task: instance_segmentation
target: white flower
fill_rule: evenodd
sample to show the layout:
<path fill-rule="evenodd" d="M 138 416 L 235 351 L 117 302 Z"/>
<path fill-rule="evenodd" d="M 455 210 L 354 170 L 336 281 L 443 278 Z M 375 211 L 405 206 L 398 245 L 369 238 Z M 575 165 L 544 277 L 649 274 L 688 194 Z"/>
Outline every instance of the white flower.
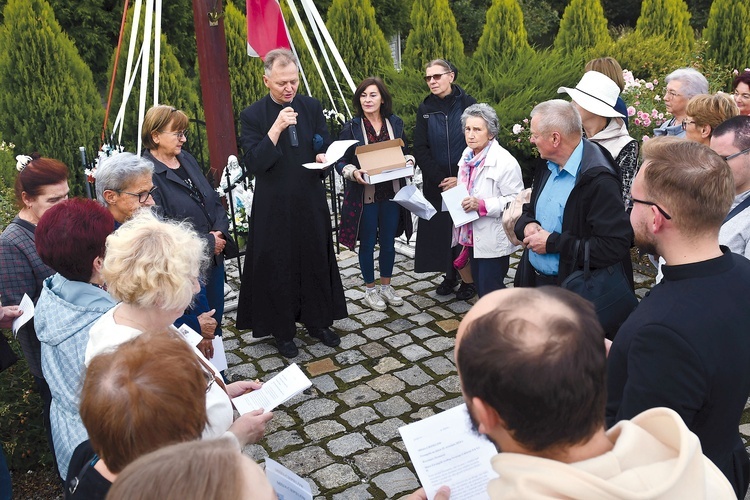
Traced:
<path fill-rule="evenodd" d="M 21 172 L 28 164 L 28 163 L 32 161 L 32 157 L 25 155 L 18 155 L 15 157 L 17 161 L 16 167 L 17 171 Z"/>
<path fill-rule="evenodd" d="M 512 128 L 512 133 L 515 135 L 517 135 L 521 133 L 523 129 L 523 127 L 519 124 L 514 124 Z"/>

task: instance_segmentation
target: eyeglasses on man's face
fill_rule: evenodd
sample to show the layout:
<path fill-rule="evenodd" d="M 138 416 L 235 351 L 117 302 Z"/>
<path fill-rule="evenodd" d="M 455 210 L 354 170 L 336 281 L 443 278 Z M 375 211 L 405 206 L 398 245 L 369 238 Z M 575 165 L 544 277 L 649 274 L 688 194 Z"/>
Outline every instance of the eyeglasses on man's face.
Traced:
<path fill-rule="evenodd" d="M 443 76 L 453 72 L 451 71 L 447 71 L 447 72 L 424 76 L 424 79 L 426 83 L 428 83 L 432 80 L 438 81 L 441 80 L 442 76 Z"/>
<path fill-rule="evenodd" d="M 732 159 L 748 153 L 750 152 L 750 147 L 738 152 L 728 155 L 720 155 L 720 157 L 726 161 L 728 161 Z"/>
<path fill-rule="evenodd" d="M 631 194 L 631 198 L 632 202 L 636 203 L 640 203 L 645 205 L 652 206 L 656 207 L 659 212 L 668 220 L 671 220 L 672 218 L 667 212 L 660 207 L 657 203 L 638 199 L 634 198 Z"/>
<path fill-rule="evenodd" d="M 145 191 L 138 193 L 134 193 L 123 191 L 117 191 L 121 194 L 125 194 L 137 197 L 140 204 L 146 203 L 149 197 L 153 196 L 153 194 L 158 187 L 154 186 L 149 191 Z"/>

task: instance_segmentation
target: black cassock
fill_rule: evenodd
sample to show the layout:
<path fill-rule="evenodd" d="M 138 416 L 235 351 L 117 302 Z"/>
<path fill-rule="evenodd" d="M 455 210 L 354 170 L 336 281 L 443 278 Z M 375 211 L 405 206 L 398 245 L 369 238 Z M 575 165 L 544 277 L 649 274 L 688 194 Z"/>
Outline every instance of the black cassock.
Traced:
<path fill-rule="evenodd" d="M 243 329 L 252 328 L 254 338 L 271 335 L 282 340 L 291 340 L 296 333 L 295 321 L 309 327 L 329 327 L 333 321 L 347 316 L 345 298 L 333 247 L 330 214 L 322 181 L 322 171 L 306 169 L 301 164 L 315 162 L 316 152 L 324 152 L 331 141 L 319 101 L 305 96 L 295 96 L 292 106 L 298 114 L 296 125 L 299 147 L 291 147 L 288 129 L 282 132 L 276 146 L 267 135 L 283 106 L 266 96 L 241 112 L 241 143 L 246 167 L 256 180 L 249 230 L 248 241 L 237 315 L 237 327 Z M 314 138 L 316 134 L 323 139 L 319 150 L 314 149 Z"/>

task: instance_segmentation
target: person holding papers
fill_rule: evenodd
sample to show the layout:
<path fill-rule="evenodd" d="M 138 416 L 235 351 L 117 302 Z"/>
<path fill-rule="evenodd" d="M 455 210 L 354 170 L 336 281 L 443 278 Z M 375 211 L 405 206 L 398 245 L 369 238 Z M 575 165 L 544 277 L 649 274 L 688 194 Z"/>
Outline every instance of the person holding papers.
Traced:
<path fill-rule="evenodd" d="M 143 333 L 147 330 L 167 330 L 178 332 L 172 323 L 181 315 L 199 289 L 198 272 L 205 264 L 207 258 L 205 241 L 186 222 L 160 221 L 149 211 L 141 211 L 107 238 L 106 253 L 102 269 L 102 275 L 112 296 L 121 302 L 102 316 L 91 328 L 84 361 L 89 364 L 93 357 Z M 258 382 L 241 381 L 225 385 L 218 370 L 211 365 L 196 346 L 203 338 L 193 331 L 193 339 L 186 334 L 185 339 L 193 347 L 194 355 L 216 380 L 209 386 L 206 396 L 208 423 L 203 434 L 204 438 L 218 437 L 229 430 L 243 443 L 256 442 L 263 436 L 266 424 L 272 417 L 271 413 L 262 414 L 261 410 L 245 414 L 233 423 L 233 408 L 231 399 L 261 386 Z M 165 365 L 163 370 L 168 371 L 179 367 Z"/>
<path fill-rule="evenodd" d="M 390 285 L 395 257 L 395 238 L 405 232 L 408 239 L 412 233 L 411 214 L 392 200 L 398 190 L 405 185 L 405 179 L 397 179 L 371 185 L 364 181 L 353 145 L 336 164 L 337 171 L 347 180 L 343 205 L 340 229 L 340 242 L 352 250 L 360 239 L 359 262 L 366 288 L 364 302 L 371 308 L 378 311 L 385 311 L 386 303 L 392 306 L 403 306 L 403 300 Z M 392 113 L 392 98 L 382 80 L 377 77 L 369 77 L 362 81 L 355 91 L 352 100 L 357 116 L 345 124 L 339 136 L 339 140 L 356 140 L 363 145 L 400 138 L 407 144 L 403 120 Z M 376 240 L 379 244 L 380 287 L 375 287 L 374 264 L 374 251 Z M 406 154 L 407 164 L 414 165 L 414 157 Z M 407 146 L 402 149 L 407 153 Z"/>
<path fill-rule="evenodd" d="M 453 246 L 462 245 L 463 249 L 457 264 L 462 264 L 470 258 L 472 276 L 480 298 L 493 290 L 505 288 L 504 279 L 509 267 L 510 254 L 519 249 L 509 241 L 502 225 L 502 209 L 524 188 L 520 166 L 515 158 L 496 141 L 499 128 L 497 113 L 486 103 L 471 105 L 462 113 L 461 120 L 467 145 L 458 164 L 457 183 L 466 187 L 469 194 L 460 204 L 465 212 L 476 211 L 480 217 L 476 220 L 453 229 Z"/>

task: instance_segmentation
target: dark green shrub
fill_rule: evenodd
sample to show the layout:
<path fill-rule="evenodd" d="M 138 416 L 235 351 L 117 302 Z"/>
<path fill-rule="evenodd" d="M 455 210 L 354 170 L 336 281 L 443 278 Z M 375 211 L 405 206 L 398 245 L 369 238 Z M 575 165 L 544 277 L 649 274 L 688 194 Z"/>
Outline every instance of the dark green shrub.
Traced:
<path fill-rule="evenodd" d="M 228 3 L 225 8 L 225 15 L 224 20 L 228 58 L 228 65 L 234 117 L 237 121 L 242 110 L 267 94 L 268 90 L 262 79 L 264 69 L 262 59 L 255 57 L 248 57 L 247 50 L 247 26 L 245 14 L 237 9 L 232 3 Z"/>
<path fill-rule="evenodd" d="M 486 23 L 476 51 L 473 56 L 475 60 L 483 59 L 489 61 L 495 61 L 527 57 L 531 51 L 525 30 L 523 13 L 517 0 L 494 0 L 486 15 Z"/>
<path fill-rule="evenodd" d="M 722 64 L 741 70 L 750 64 L 750 20 L 750 5 L 746 2 L 740 2 L 729 0 L 715 0 L 712 4 L 704 36 L 708 44 L 706 56 Z"/>
<path fill-rule="evenodd" d="M 463 60 L 464 44 L 458 31 L 455 18 L 448 5 L 448 0 L 415 0 L 410 16 L 412 29 L 408 36 L 402 58 L 403 67 L 408 67 L 422 70 L 429 61 L 438 58 L 448 59 L 455 64 L 460 65 Z"/>
<path fill-rule="evenodd" d="M 641 38 L 652 37 L 660 37 L 669 41 L 674 49 L 682 51 L 690 50 L 694 43 L 693 29 L 690 25 L 690 14 L 687 6 L 683 0 L 642 0 L 641 13 L 637 21 L 635 33 Z"/>
<path fill-rule="evenodd" d="M 663 79 L 669 72 L 683 64 L 689 53 L 678 48 L 661 36 L 644 37 L 631 30 L 616 41 L 610 53 L 597 54 L 595 58 L 607 55 L 615 58 L 623 68 L 632 71 L 635 77 L 644 80 Z"/>
<path fill-rule="evenodd" d="M 571 0 L 570 4 L 566 7 L 561 20 L 559 30 L 554 44 L 555 48 L 569 54 L 577 50 L 592 48 L 607 43 L 610 39 L 607 29 L 607 21 L 600 0 Z"/>

